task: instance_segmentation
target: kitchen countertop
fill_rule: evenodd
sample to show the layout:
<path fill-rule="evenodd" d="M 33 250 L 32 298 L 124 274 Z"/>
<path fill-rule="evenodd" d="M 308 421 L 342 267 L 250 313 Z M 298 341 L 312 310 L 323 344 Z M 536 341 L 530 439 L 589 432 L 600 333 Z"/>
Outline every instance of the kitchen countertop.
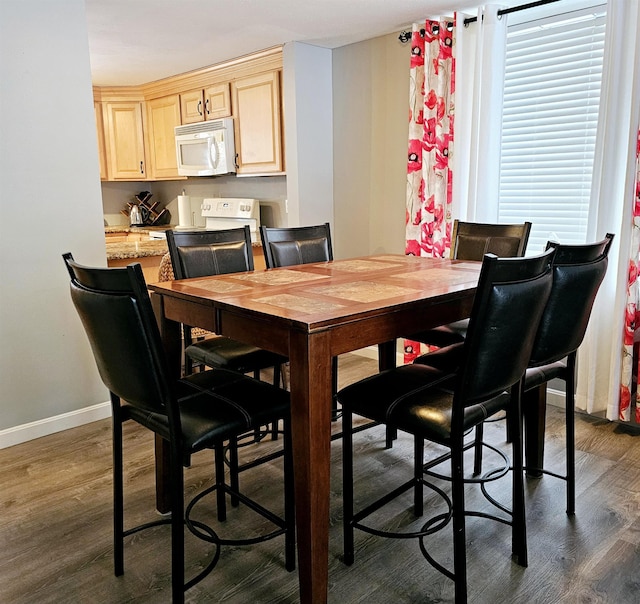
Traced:
<path fill-rule="evenodd" d="M 133 226 L 121 225 L 117 225 L 113 226 L 105 226 L 104 229 L 105 234 L 110 233 L 149 233 L 153 231 L 165 231 L 173 228 L 177 225 L 149 226 L 137 227 Z"/>
<path fill-rule="evenodd" d="M 168 252 L 166 240 L 162 239 L 155 239 L 151 240 L 134 242 L 106 242 L 106 250 L 107 260 L 133 259 L 146 257 L 161 256 Z M 148 233 L 152 231 L 163 231 L 172 228 L 173 224 L 168 226 L 156 227 L 104 226 L 105 233 Z M 252 242 L 252 247 L 262 247 L 262 242 L 260 240 Z"/>
<path fill-rule="evenodd" d="M 106 250 L 107 260 L 129 259 L 133 259 L 145 257 L 162 256 L 169 251 L 165 240 L 155 240 L 132 242 L 106 243 Z"/>

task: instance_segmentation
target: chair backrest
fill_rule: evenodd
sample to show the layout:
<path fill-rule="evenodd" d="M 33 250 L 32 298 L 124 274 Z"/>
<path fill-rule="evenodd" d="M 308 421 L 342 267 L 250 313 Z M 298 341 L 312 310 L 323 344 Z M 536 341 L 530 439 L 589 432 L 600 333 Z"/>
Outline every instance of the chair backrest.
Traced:
<path fill-rule="evenodd" d="M 248 271 L 254 270 L 252 247 L 249 226 L 239 228 L 213 231 L 166 231 L 168 247 L 176 279 L 181 279 Z"/>
<path fill-rule="evenodd" d="M 151 411 L 167 415 L 171 406 L 171 386 L 167 378 L 169 374 L 158 328 L 153 312 L 141 267 L 138 263 L 122 268 L 93 268 L 80 265 L 74 261 L 72 255 L 68 253 L 62 255 L 71 278 L 71 298 L 80 317 L 89 340 L 102 381 L 111 393 L 125 400 L 130 404 Z"/>
<path fill-rule="evenodd" d="M 492 398 L 517 383 L 522 377 L 527 367 L 539 324 L 552 287 L 552 261 L 555 250 L 550 249 L 540 255 L 528 258 L 498 258 L 492 254 L 485 255 L 471 313 L 467 335 L 463 347 L 462 373 L 458 382 L 458 395 L 465 406 Z"/>
<path fill-rule="evenodd" d="M 455 219 L 452 231 L 450 257 L 452 259 L 481 261 L 484 254 L 491 253 L 499 257 L 523 257 L 526 250 L 531 227 L 531 223 L 527 222 L 520 224 L 493 224 L 462 222 Z"/>
<path fill-rule="evenodd" d="M 260 230 L 266 267 L 272 268 L 333 260 L 333 255 L 329 222 L 322 225 L 286 228 L 278 228 L 261 226 Z"/>
<path fill-rule="evenodd" d="M 597 293 L 606 273 L 608 262 L 608 255 L 614 236 L 608 233 L 603 240 L 592 244 L 580 245 L 561 245 L 550 241 L 547 245 L 548 249 L 556 249 L 553 265 L 553 285 L 549 299 L 540 323 L 530 362 L 530 366 L 539 366 L 557 361 L 577 350 L 583 340 Z"/>

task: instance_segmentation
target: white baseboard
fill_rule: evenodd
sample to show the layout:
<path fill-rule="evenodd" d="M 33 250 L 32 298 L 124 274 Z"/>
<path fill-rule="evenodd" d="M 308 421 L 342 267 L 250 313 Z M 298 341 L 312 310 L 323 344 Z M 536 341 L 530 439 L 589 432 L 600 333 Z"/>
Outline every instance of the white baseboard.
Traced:
<path fill-rule="evenodd" d="M 76 427 L 111 416 L 111 406 L 109 402 L 104 402 L 92 406 L 25 424 L 13 427 L 0 431 L 0 449 L 5 448 L 68 429 Z"/>

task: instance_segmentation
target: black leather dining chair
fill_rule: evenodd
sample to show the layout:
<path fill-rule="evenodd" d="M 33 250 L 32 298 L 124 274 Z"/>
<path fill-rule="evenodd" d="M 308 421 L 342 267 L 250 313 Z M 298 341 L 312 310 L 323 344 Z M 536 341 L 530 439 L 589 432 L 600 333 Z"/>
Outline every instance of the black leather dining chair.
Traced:
<path fill-rule="evenodd" d="M 254 270 L 252 247 L 249 226 L 239 228 L 214 231 L 166 231 L 167 241 L 175 278 L 182 279 L 250 271 Z M 185 351 L 185 373 L 192 373 L 192 362 L 196 361 L 204 366 L 223 368 L 243 373 L 254 372 L 254 377 L 259 378 L 261 369 L 273 368 L 273 384 L 279 386 L 281 365 L 287 361 L 286 357 L 222 336 L 209 337 L 194 342 L 191 335 L 192 327 L 184 324 L 183 331 Z"/>
<path fill-rule="evenodd" d="M 566 513 L 572 516 L 575 512 L 575 378 L 577 351 L 583 341 L 596 297 L 607 270 L 609 250 L 615 237 L 608 233 L 602 241 L 581 245 L 563 245 L 549 241 L 546 249 L 555 249 L 552 290 L 540 324 L 524 380 L 524 396 L 522 408 L 525 422 L 534 429 L 527 430 L 527 434 L 544 434 L 538 427 L 544 420 L 545 407 L 538 404 L 535 393 L 553 379 L 559 379 L 565 381 L 565 421 L 566 473 L 561 475 L 541 467 L 527 466 L 527 473 L 531 476 L 549 474 L 566 481 Z M 462 357 L 462 346 L 457 344 L 417 358 L 414 363 L 427 365 L 447 372 L 458 371 Z M 475 445 L 475 473 L 479 475 L 482 471 L 482 430 L 477 430 Z M 526 447 L 540 451 L 544 451 L 544 442 L 527 443 Z M 531 460 L 534 455 L 526 455 Z"/>
<path fill-rule="evenodd" d="M 521 224 L 497 224 L 466 222 L 455 220 L 453 225 L 451 238 L 450 257 L 453 260 L 481 261 L 485 253 L 492 253 L 499 257 L 522 257 L 525 253 L 532 224 L 528 221 Z M 436 327 L 428 330 L 407 336 L 409 340 L 420 342 L 431 346 L 442 347 L 463 341 L 468 327 L 468 320 L 464 319 L 453 323 Z"/>
<path fill-rule="evenodd" d="M 333 252 L 329 222 L 322 225 L 297 227 L 286 227 L 282 228 L 261 226 L 260 230 L 266 267 L 273 268 L 333 260 Z"/>
<path fill-rule="evenodd" d="M 254 270 L 251 236 L 249 226 L 222 230 L 166 231 L 167 241 L 175 278 L 183 279 L 250 271 Z M 253 372 L 254 378 L 259 379 L 261 370 L 273 368 L 273 385 L 280 386 L 281 366 L 287 362 L 287 358 L 231 338 L 211 334 L 194 342 L 191 326 L 183 325 L 183 333 L 185 353 L 185 373 L 191 373 L 191 362 L 195 361 L 204 367 L 220 368 L 245 373 Z M 238 457 L 238 443 L 231 442 L 229 449 L 229 464 L 233 489 L 238 490 L 240 473 L 262 462 L 270 461 L 277 453 L 263 456 L 247 464 L 240 464 Z M 242 435 L 239 442 L 246 444 L 259 441 L 270 431 L 273 440 L 277 439 L 278 427 L 277 422 L 266 432 L 257 427 L 251 440 Z M 237 506 L 237 500 L 233 496 L 232 503 Z"/>
<path fill-rule="evenodd" d="M 183 602 L 185 591 L 204 578 L 218 562 L 221 545 L 252 545 L 285 534 L 285 567 L 291 571 L 295 565 L 293 478 L 289 423 L 290 409 L 288 392 L 236 372 L 219 369 L 197 373 L 181 379 L 172 379 L 140 264 L 132 264 L 125 268 L 91 268 L 77 264 L 70 253 L 63 256 L 71 281 L 71 296 L 88 337 L 101 379 L 110 392 L 113 434 L 114 530 L 114 564 L 116 577 L 124 574 L 124 538 L 152 526 L 171 524 L 171 577 L 173 602 Z M 224 442 L 258 426 L 282 420 L 285 426 L 284 485 L 285 496 L 284 517 L 277 516 L 244 494 L 234 491 L 225 481 L 222 451 Z M 123 422 L 135 421 L 169 443 L 171 516 L 124 530 L 123 473 Z M 210 525 L 198 520 L 195 505 L 213 491 L 216 495 L 218 521 L 226 520 L 226 495 L 232 495 L 275 525 L 275 529 L 266 534 L 237 539 L 222 538 Z M 185 509 L 183 466 L 188 466 L 192 455 L 205 449 L 215 450 L 215 484 L 197 493 Z M 197 576 L 185 582 L 184 525 L 194 534 L 216 547 L 211 559 Z"/>
<path fill-rule="evenodd" d="M 355 562 L 354 529 L 392 538 L 418 538 L 421 551 L 429 563 L 454 581 L 456 604 L 467 602 L 465 516 L 472 515 L 487 517 L 511 525 L 513 554 L 520 565 L 527 566 L 527 554 L 522 462 L 520 407 L 522 381 L 538 328 L 552 285 L 551 263 L 555 250 L 550 250 L 541 255 L 529 258 L 498 258 L 490 254 L 484 258 L 462 354 L 461 369 L 456 373 L 442 371 L 422 364 L 409 364 L 385 371 L 355 383 L 339 391 L 338 398 L 343 410 L 343 452 L 344 558 L 347 565 Z M 464 435 L 467 431 L 498 411 L 511 407 L 513 468 L 512 477 L 513 502 L 510 515 L 495 515 L 465 509 Z M 354 512 L 352 413 L 363 416 L 414 436 L 414 477 L 358 512 Z M 388 531 L 365 524 L 365 519 L 404 492 L 414 489 L 414 515 L 423 515 L 423 490 L 425 486 L 441 494 L 448 506 L 448 512 L 432 516 L 420 530 L 408 533 Z M 426 481 L 422 469 L 425 439 L 448 448 L 450 455 L 451 498 L 442 490 Z M 436 560 L 425 544 L 425 537 L 447 526 L 449 519 L 453 524 L 453 572 Z M 505 390 L 511 390 L 511 398 L 498 397 Z"/>

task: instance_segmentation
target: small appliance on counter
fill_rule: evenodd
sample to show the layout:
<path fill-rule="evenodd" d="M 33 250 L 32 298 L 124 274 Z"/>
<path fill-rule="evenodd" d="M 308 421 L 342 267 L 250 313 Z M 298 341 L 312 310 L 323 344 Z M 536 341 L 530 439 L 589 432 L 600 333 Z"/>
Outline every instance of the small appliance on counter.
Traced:
<path fill-rule="evenodd" d="M 130 226 L 144 226 L 144 221 L 142 217 L 142 213 L 139 206 L 135 204 L 131 204 L 129 211 L 129 222 Z"/>

